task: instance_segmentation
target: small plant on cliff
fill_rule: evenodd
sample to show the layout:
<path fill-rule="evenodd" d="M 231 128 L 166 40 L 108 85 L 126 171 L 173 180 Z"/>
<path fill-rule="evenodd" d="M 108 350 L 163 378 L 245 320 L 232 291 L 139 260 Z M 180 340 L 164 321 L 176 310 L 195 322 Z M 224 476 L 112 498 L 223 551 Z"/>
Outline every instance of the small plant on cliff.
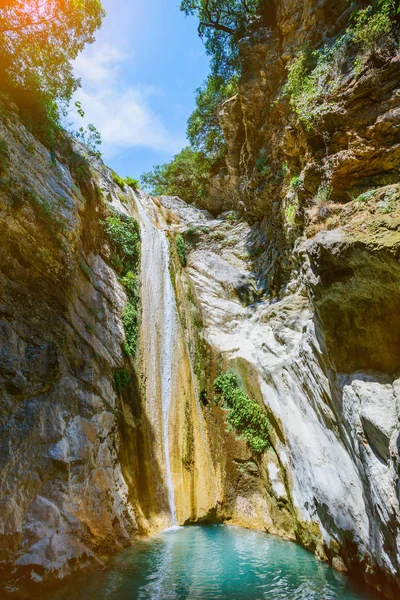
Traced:
<path fill-rule="evenodd" d="M 137 348 L 138 334 L 138 325 L 137 298 L 133 299 L 130 299 L 123 313 L 122 318 L 125 334 L 126 340 L 124 344 L 124 349 L 126 356 L 131 357 L 135 357 Z"/>
<path fill-rule="evenodd" d="M 394 47 L 395 41 L 394 31 L 396 27 L 396 23 L 400 10 L 397 0 L 379 0 L 373 6 L 369 6 L 356 12 L 353 19 L 353 24 L 349 31 L 351 35 L 353 43 L 357 46 L 359 53 L 355 63 L 355 70 L 357 75 L 360 71 L 366 57 L 372 54 L 376 54 L 380 55 L 386 51 L 389 46 Z"/>
<path fill-rule="evenodd" d="M 290 180 L 290 184 L 289 184 L 292 189 L 298 189 L 302 181 L 300 176 L 295 176 Z"/>
<path fill-rule="evenodd" d="M 290 205 L 286 208 L 285 212 L 286 220 L 289 225 L 292 226 L 295 224 L 296 218 L 296 206 L 294 205 Z"/>
<path fill-rule="evenodd" d="M 130 377 L 128 372 L 124 369 L 118 369 L 114 374 L 114 380 L 117 391 L 119 394 L 124 391 L 125 388 L 129 385 L 130 381 Z"/>
<path fill-rule="evenodd" d="M 238 375 L 231 370 L 219 375 L 214 382 L 214 388 L 220 399 L 224 401 L 225 405 L 228 410 L 227 420 L 229 424 L 238 436 L 246 441 L 250 448 L 256 453 L 262 453 L 270 446 L 269 435 L 270 426 L 269 421 L 262 407 L 253 399 L 249 398 L 243 389 Z"/>
<path fill-rule="evenodd" d="M 117 172 L 112 171 L 111 173 L 113 181 L 122 189 L 120 190 L 124 190 L 125 186 L 125 180 L 116 173 Z"/>
<path fill-rule="evenodd" d="M 140 266 L 140 231 L 138 222 L 133 218 L 118 212 L 114 212 L 111 216 L 107 217 L 104 223 L 104 227 L 105 233 L 114 251 L 114 265 L 116 265 L 121 275 L 120 281 L 124 287 L 128 297 L 128 302 L 122 316 L 125 334 L 124 352 L 129 357 L 134 357 L 136 353 L 138 337 L 138 306 L 139 302 L 138 283 L 138 274 Z"/>
<path fill-rule="evenodd" d="M 127 185 L 136 192 L 139 191 L 139 181 L 136 179 L 127 176 L 124 181 L 125 181 L 126 185 Z"/>
<path fill-rule="evenodd" d="M 186 265 L 186 246 L 182 236 L 178 233 L 176 240 L 176 246 L 179 259 L 182 266 L 185 267 Z"/>
<path fill-rule="evenodd" d="M 131 271 L 135 272 L 138 266 L 140 254 L 140 231 L 138 222 L 133 218 L 121 213 L 114 211 L 113 214 L 105 219 L 104 226 L 105 233 L 114 250 L 118 255 L 122 262 L 122 276 Z"/>

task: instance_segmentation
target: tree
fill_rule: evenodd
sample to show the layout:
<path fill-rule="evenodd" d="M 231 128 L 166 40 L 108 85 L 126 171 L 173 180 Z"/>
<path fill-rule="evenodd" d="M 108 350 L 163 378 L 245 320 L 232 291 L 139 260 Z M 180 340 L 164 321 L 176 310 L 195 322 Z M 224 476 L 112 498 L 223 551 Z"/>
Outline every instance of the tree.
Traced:
<path fill-rule="evenodd" d="M 244 35 L 263 0 L 181 0 L 181 10 L 187 15 L 196 15 L 199 20 L 198 34 L 204 41 L 207 53 L 212 56 L 211 70 L 213 75 L 223 76 L 226 80 L 233 76 L 238 70 L 238 59 L 237 42 Z"/>
<path fill-rule="evenodd" d="M 152 171 L 142 174 L 141 181 L 152 195 L 166 195 L 177 196 L 190 203 L 194 203 L 198 202 L 205 196 L 212 166 L 204 153 L 194 151 L 191 147 L 186 147 L 168 163 L 154 167 Z"/>
<path fill-rule="evenodd" d="M 188 137 L 192 145 L 196 150 L 205 152 L 210 155 L 210 158 L 218 158 L 224 154 L 225 147 L 224 136 L 219 121 L 218 115 L 219 107 L 223 101 L 232 96 L 237 92 L 238 76 L 233 76 L 226 82 L 222 77 L 218 76 L 209 75 L 202 87 L 196 90 L 196 108 L 189 118 L 187 130 Z"/>
<path fill-rule="evenodd" d="M 71 63 L 87 43 L 94 42 L 94 33 L 100 26 L 105 13 L 99 0 L 0 0 L 0 45 L 2 50 L 0 61 L 0 81 L 10 87 L 18 87 L 35 91 L 48 99 L 68 101 L 81 82 L 73 76 Z"/>
<path fill-rule="evenodd" d="M 218 114 L 221 103 L 236 93 L 240 74 L 240 63 L 238 45 L 238 41 L 245 35 L 261 4 L 265 0 L 182 0 L 180 9 L 187 15 L 197 15 L 199 22 L 198 32 L 205 44 L 206 50 L 211 57 L 211 72 L 203 86 L 196 90 L 196 108 L 189 118 L 187 132 L 189 140 L 195 150 L 205 152 L 209 155 L 211 160 L 218 160 L 225 154 L 225 145 L 223 133 L 219 123 Z"/>

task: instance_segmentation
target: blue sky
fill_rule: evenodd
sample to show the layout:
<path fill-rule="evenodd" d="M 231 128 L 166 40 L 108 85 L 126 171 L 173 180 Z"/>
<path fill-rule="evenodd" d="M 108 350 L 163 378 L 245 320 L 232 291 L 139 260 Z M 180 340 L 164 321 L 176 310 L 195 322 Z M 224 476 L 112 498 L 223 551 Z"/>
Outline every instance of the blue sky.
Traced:
<path fill-rule="evenodd" d="M 179 9 L 180 0 L 102 0 L 107 13 L 102 29 L 97 34 L 95 43 L 87 47 L 75 62 L 75 74 L 81 78 L 82 86 L 74 98 L 81 101 L 86 114 L 84 120 L 74 115 L 75 128 L 92 122 L 102 134 L 103 142 L 102 151 L 105 162 L 123 176 L 138 177 L 154 165 L 166 162 L 186 144 L 186 121 L 194 107 L 194 92 L 208 75 L 208 59 L 197 33 L 197 21 L 193 18 L 187 18 Z"/>

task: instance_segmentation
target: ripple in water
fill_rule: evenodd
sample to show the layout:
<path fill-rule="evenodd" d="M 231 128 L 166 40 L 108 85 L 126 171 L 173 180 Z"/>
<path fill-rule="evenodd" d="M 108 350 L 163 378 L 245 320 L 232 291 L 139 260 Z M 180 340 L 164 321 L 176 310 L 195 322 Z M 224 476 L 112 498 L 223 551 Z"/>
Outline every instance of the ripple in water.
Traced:
<path fill-rule="evenodd" d="M 116 600 L 151 599 L 198 600 L 215 599 L 256 600 L 374 600 L 378 597 L 372 592 L 358 590 L 348 578 L 316 560 L 313 555 L 297 545 L 268 535 L 239 528 L 220 526 L 193 526 L 164 532 L 157 537 L 135 543 L 133 547 L 118 554 L 111 562 L 107 570 L 77 576 L 57 590 L 48 594 L 40 593 L 41 600 Z"/>

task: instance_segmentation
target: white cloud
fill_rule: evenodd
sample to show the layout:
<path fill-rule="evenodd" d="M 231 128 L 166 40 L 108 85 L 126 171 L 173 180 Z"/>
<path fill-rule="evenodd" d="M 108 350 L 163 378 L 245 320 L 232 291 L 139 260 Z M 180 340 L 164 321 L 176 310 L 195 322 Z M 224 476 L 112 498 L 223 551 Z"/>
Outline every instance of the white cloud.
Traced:
<path fill-rule="evenodd" d="M 82 78 L 84 84 L 93 85 L 97 85 L 108 82 L 115 81 L 117 75 L 120 69 L 121 63 L 130 56 L 121 49 L 105 43 L 101 45 L 99 44 L 91 46 L 77 57 L 74 64 L 74 70 L 76 75 Z"/>
<path fill-rule="evenodd" d="M 78 57 L 75 63 L 75 74 L 82 79 L 82 88 L 75 93 L 74 100 L 80 101 L 85 112 L 84 124 L 93 123 L 101 133 L 103 141 L 102 150 L 106 158 L 117 154 L 120 150 L 138 146 L 176 154 L 185 144 L 185 140 L 168 131 L 161 118 L 150 106 L 151 99 L 161 92 L 142 84 L 130 85 L 123 76 L 124 65 L 133 55 L 120 48 L 111 47 L 107 44 L 97 44 Z M 74 114 L 74 124 L 78 127 L 82 126 L 82 119 Z"/>

